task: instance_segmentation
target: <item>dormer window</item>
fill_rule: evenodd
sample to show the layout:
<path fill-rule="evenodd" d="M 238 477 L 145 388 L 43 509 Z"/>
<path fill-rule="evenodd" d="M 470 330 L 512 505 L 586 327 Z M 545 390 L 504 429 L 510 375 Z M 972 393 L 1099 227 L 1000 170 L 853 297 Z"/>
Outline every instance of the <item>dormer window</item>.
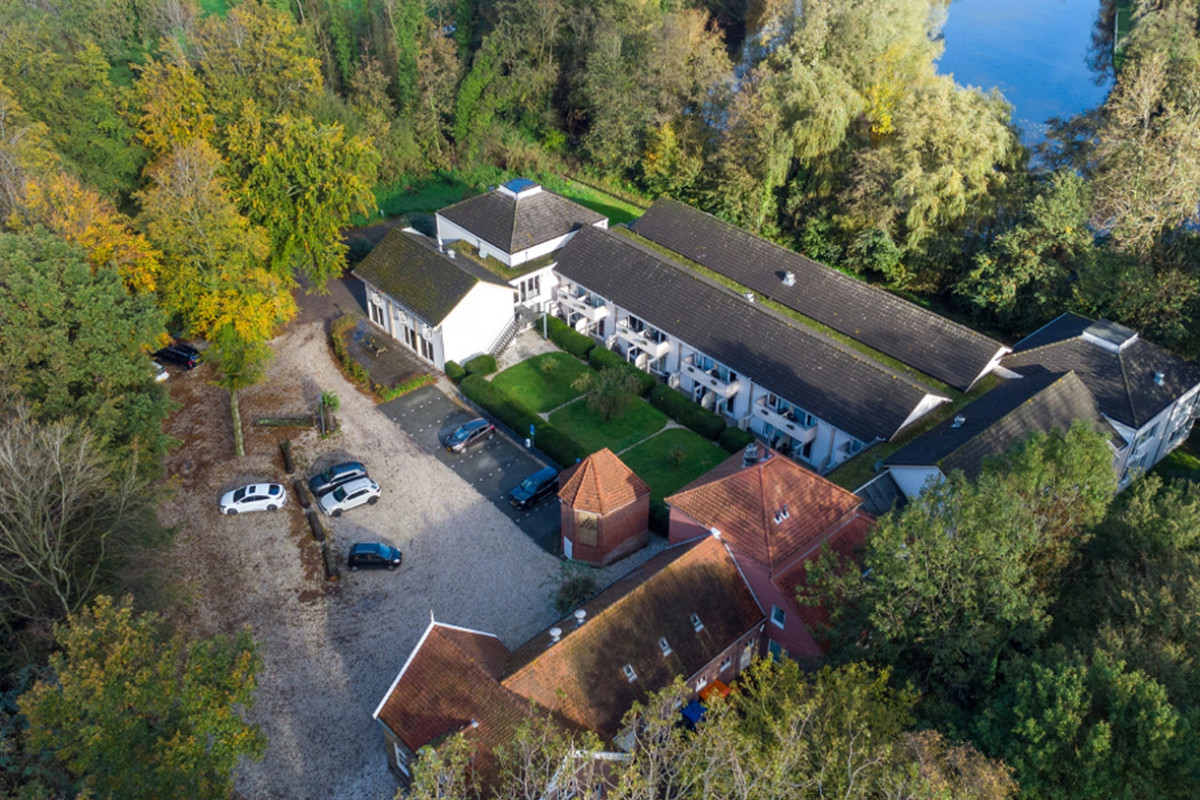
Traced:
<path fill-rule="evenodd" d="M 694 613 L 689 617 L 695 631 L 698 632 L 703 630 L 704 626 L 698 615 Z"/>
<path fill-rule="evenodd" d="M 659 646 L 663 656 L 667 656 L 672 653 L 672 649 L 669 644 L 665 637 L 660 637 L 658 641 Z"/>
<path fill-rule="evenodd" d="M 626 663 L 623 668 L 623 671 L 628 681 L 632 683 L 636 680 L 637 676 L 635 671 L 631 664 Z"/>

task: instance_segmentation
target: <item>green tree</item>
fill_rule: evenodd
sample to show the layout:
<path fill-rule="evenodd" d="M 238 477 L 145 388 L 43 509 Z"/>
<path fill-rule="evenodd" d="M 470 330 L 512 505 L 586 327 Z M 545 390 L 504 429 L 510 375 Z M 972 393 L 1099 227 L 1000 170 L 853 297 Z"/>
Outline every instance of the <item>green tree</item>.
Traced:
<path fill-rule="evenodd" d="M 260 662 L 247 628 L 234 636 L 192 641 L 168 633 L 154 614 L 135 614 L 128 600 L 117 602 L 102 595 L 94 604 L 55 630 L 62 652 L 50 657 L 51 680 L 39 682 L 18 700 L 29 725 L 27 736 L 29 748 L 49 750 L 77 782 L 78 788 L 100 798 L 229 798 L 232 794 L 232 771 L 243 757 L 261 758 L 266 740 L 256 726 L 246 724 L 238 710 L 251 706 Z"/>
<path fill-rule="evenodd" d="M 96 436 L 104 450 L 142 456 L 142 466 L 153 471 L 168 442 L 161 429 L 170 402 L 155 381 L 147 351 L 155 349 L 165 333 L 161 314 L 148 296 L 128 294 L 116 270 L 94 270 L 81 249 L 39 229 L 21 234 L 0 234 L 0 381 L 29 403 L 39 421 L 73 420 Z"/>
<path fill-rule="evenodd" d="M 587 400 L 588 407 L 594 412 L 603 416 L 606 421 L 615 417 L 620 418 L 636 399 L 639 383 L 637 376 L 627 369 L 607 367 L 596 373 L 589 372 L 581 374 L 572 385 L 578 390 L 588 391 Z"/>

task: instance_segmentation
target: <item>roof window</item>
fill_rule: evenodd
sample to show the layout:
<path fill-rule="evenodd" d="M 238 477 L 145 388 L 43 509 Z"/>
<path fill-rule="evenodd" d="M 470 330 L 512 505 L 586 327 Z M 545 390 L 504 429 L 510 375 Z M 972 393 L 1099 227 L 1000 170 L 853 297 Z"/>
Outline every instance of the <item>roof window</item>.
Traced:
<path fill-rule="evenodd" d="M 626 677 L 629 682 L 634 682 L 637 678 L 636 672 L 632 666 L 633 665 L 626 663 L 623 668 L 623 671 Z"/>
<path fill-rule="evenodd" d="M 690 617 L 691 622 L 695 631 L 698 632 L 702 630 L 704 626 L 699 617 L 698 614 L 693 613 Z"/>
<path fill-rule="evenodd" d="M 664 637 L 659 637 L 658 644 L 663 655 L 663 656 L 667 656 L 672 653 L 672 649 L 669 644 L 668 640 Z"/>

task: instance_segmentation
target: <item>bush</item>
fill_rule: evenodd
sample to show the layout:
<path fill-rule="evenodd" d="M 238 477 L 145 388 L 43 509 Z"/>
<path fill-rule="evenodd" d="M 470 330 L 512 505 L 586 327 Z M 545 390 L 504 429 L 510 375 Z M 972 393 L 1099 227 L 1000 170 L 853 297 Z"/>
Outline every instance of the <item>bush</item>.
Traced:
<path fill-rule="evenodd" d="M 540 451 L 564 468 L 572 465 L 588 455 L 584 448 L 547 421 L 536 425 L 535 445 Z"/>
<path fill-rule="evenodd" d="M 467 370 L 452 360 L 445 363 L 445 373 L 450 380 L 456 384 L 460 383 L 467 374 Z"/>
<path fill-rule="evenodd" d="M 565 351 L 582 360 L 586 359 L 591 350 L 595 347 L 595 342 L 588 336 L 579 333 L 562 321 L 554 317 L 548 317 L 545 322 L 549 339 Z"/>
<path fill-rule="evenodd" d="M 752 433 L 730 426 L 720 433 L 718 440 L 719 445 L 728 452 L 733 453 L 739 453 L 756 440 Z"/>
<path fill-rule="evenodd" d="M 350 356 L 346 342 L 346 335 L 356 324 L 356 319 L 350 315 L 342 315 L 333 322 L 330 329 L 331 343 L 336 359 L 349 378 L 365 389 L 371 390 L 371 382 L 367 370 Z"/>
<path fill-rule="evenodd" d="M 710 441 L 718 438 L 726 427 L 726 423 L 720 416 L 703 408 L 690 400 L 684 395 L 663 384 L 656 384 L 650 394 L 650 403 L 683 425 L 689 428 Z"/>
<path fill-rule="evenodd" d="M 657 383 L 656 377 L 627 362 L 619 353 L 597 346 L 590 351 L 587 358 L 589 366 L 598 371 L 607 368 L 613 368 L 621 370 L 633 376 L 637 381 L 637 395 L 647 397 Z"/>
<path fill-rule="evenodd" d="M 466 373 L 474 375 L 489 375 L 497 371 L 497 365 L 495 357 L 490 354 L 484 354 L 476 357 L 467 362 L 464 366 Z"/>
<path fill-rule="evenodd" d="M 401 383 L 390 387 L 376 386 L 376 395 L 384 402 L 389 401 L 421 387 L 435 382 L 435 378 L 431 375 L 419 375 Z"/>
<path fill-rule="evenodd" d="M 460 383 L 460 389 L 467 397 L 487 411 L 511 429 L 516 430 L 522 419 L 531 416 L 534 412 L 498 391 L 481 375 L 469 375 Z"/>
<path fill-rule="evenodd" d="M 666 536 L 669 531 L 669 527 L 670 507 L 660 500 L 651 500 L 649 516 L 649 530 L 660 535 Z"/>

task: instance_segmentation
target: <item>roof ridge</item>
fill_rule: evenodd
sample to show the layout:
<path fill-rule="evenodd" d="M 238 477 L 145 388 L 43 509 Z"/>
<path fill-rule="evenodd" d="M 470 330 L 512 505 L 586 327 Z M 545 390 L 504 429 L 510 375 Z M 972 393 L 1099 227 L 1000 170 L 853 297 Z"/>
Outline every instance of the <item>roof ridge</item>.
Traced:
<path fill-rule="evenodd" d="M 1124 353 L 1121 349 L 1116 352 L 1118 365 L 1120 366 L 1122 379 L 1122 385 L 1128 405 L 1130 413 L 1130 418 L 1133 422 L 1135 428 L 1141 428 L 1142 422 L 1137 413 L 1130 387 L 1130 379 L 1125 364 Z"/>
<path fill-rule="evenodd" d="M 1025 405 L 1049 389 L 1075 373 L 1073 369 L 1058 373 L 1048 373 L 1055 378 L 1022 400 L 987 426 L 952 450 L 947 453 L 938 460 L 938 464 L 948 459 L 971 444 L 977 437 L 991 430 L 1023 409 Z M 1030 380 L 1035 381 L 1039 376 L 1022 376 L 1021 380 Z M 1087 390 L 1085 383 L 1082 387 Z"/>
<path fill-rule="evenodd" d="M 730 298 L 742 300 L 751 311 L 759 313 L 798 331 L 823 345 L 831 347 L 894 380 L 900 380 L 927 393 L 942 396 L 938 391 L 922 382 L 884 364 L 869 355 L 838 341 L 826 334 L 776 311 L 753 302 L 746 302 L 744 297 L 729 287 L 702 274 L 684 264 L 666 256 L 629 238 L 614 233 L 612 238 L 653 257 L 668 268 L 677 270 L 690 278 L 711 288 L 717 289 Z"/>
<path fill-rule="evenodd" d="M 765 548 L 767 555 L 768 569 L 774 559 L 775 551 L 775 537 L 771 535 L 769 518 L 770 513 L 767 509 L 766 484 L 765 469 L 767 462 L 761 460 L 753 466 L 757 474 L 760 512 L 761 518 L 760 532 L 764 539 Z"/>

